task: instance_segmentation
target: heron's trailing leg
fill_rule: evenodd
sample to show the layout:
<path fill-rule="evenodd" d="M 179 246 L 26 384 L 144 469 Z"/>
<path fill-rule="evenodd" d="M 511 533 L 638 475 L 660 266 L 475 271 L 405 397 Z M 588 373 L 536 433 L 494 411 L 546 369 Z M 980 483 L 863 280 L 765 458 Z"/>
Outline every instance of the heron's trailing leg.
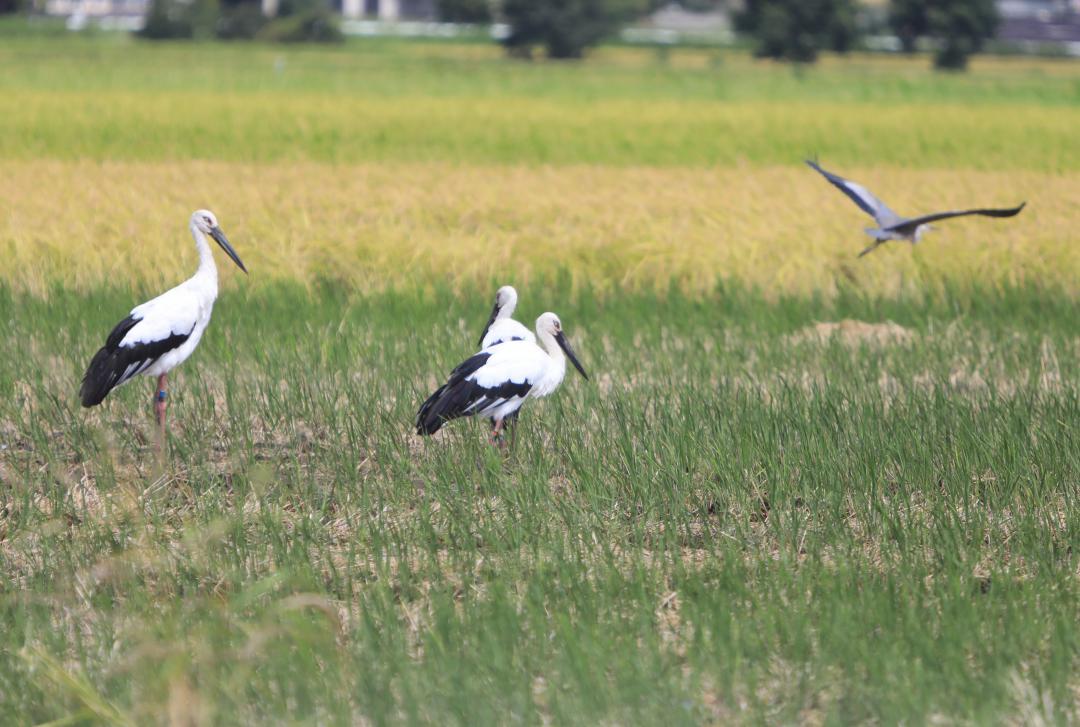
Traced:
<path fill-rule="evenodd" d="M 158 422 L 160 434 L 160 439 L 162 446 L 164 445 L 166 428 L 167 395 L 166 388 L 167 374 L 161 374 L 158 378 L 157 385 L 154 397 L 154 407 Z"/>
<path fill-rule="evenodd" d="M 875 242 L 860 252 L 857 256 L 857 258 L 861 258 L 866 255 L 872 252 L 885 242 L 885 240 L 876 240 Z"/>

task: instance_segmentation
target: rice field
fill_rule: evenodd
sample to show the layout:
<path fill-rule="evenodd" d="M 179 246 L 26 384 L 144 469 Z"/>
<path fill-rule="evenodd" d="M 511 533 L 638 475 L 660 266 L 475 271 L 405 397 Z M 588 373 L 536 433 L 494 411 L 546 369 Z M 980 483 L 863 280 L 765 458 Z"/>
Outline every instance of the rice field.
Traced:
<path fill-rule="evenodd" d="M 327 166 L 311 163 L 132 162 L 0 161 L 0 196 L 14 203 L 11 213 L 0 219 L 0 240 L 7 242 L 5 278 L 17 289 L 42 293 L 57 283 L 87 291 L 106 282 L 162 288 L 191 266 L 192 250 L 185 223 L 191 210 L 210 205 L 257 274 L 240 282 L 247 290 L 279 280 L 334 281 L 362 291 L 444 284 L 460 291 L 486 289 L 510 270 L 519 284 L 566 276 L 601 293 L 677 287 L 688 293 L 709 294 L 722 282 L 758 288 L 765 295 L 834 295 L 841 284 L 875 295 L 932 295 L 947 287 L 1035 286 L 1075 296 L 1080 273 L 1075 221 L 1080 172 L 1050 175 L 1037 172 L 903 169 L 854 166 L 843 171 L 867 185 L 900 210 L 928 211 L 980 204 L 1005 206 L 1029 199 L 1029 207 L 1014 221 L 960 220 L 943 223 L 916 248 L 895 243 L 858 262 L 854 257 L 869 240 L 861 230 L 870 221 L 851 202 L 797 160 L 787 167 L 684 169 L 582 165 L 537 168 L 508 165 L 390 164 Z"/>
<path fill-rule="evenodd" d="M 1054 61 L 979 59 L 968 76 L 932 75 L 924 59 L 832 58 L 800 75 L 729 51 L 604 49 L 583 65 L 506 63 L 487 45 L 357 42 L 336 50 L 135 44 L 113 38 L 3 39 L 0 68 L 0 554 L 0 722 L 16 724 L 574 724 L 883 723 L 1074 724 L 1080 721 L 1080 345 L 1078 232 L 1080 65 Z M 212 208 L 252 273 L 245 277 L 220 258 L 223 292 L 200 350 L 172 376 L 168 464 L 154 459 L 149 381 L 128 384 L 93 411 L 78 408 L 78 377 L 109 329 L 136 303 L 191 274 L 196 260 L 184 222 L 200 206 Z M 525 406 L 514 450 L 504 456 L 487 445 L 483 422 L 455 422 L 434 438 L 418 439 L 409 425 L 419 403 L 471 349 L 500 283 L 518 286 L 523 322 L 555 309 L 592 379 L 570 375 L 553 398 Z M 858 261 L 868 219 L 800 161 L 813 154 L 903 211 L 1029 202 L 1017 219 L 948 221 L 916 247 L 894 243 Z"/>

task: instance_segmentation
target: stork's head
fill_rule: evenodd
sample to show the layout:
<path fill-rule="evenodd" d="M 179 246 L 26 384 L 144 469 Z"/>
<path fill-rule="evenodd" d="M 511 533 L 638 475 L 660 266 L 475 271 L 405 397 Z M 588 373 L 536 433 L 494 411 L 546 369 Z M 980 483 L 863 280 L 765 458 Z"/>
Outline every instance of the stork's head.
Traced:
<path fill-rule="evenodd" d="M 205 209 L 201 209 L 194 212 L 191 219 L 192 224 L 205 234 L 209 235 L 214 228 L 220 228 L 217 219 L 213 212 Z"/>
<path fill-rule="evenodd" d="M 559 317 L 554 312 L 546 312 L 539 317 L 536 322 L 536 330 L 539 338 L 543 341 L 554 340 L 581 375 L 587 380 L 588 376 L 580 363 L 563 331 Z"/>
<path fill-rule="evenodd" d="M 552 336 L 562 332 L 561 320 L 554 312 L 545 312 L 536 320 L 536 329 L 538 334 L 542 335 L 546 334 Z"/>
<path fill-rule="evenodd" d="M 507 285 L 500 288 L 497 292 L 495 302 L 495 308 L 499 318 L 503 318 L 510 317 L 515 309 L 518 297 L 515 287 Z"/>
<path fill-rule="evenodd" d="M 247 269 L 231 245 L 218 224 L 217 217 L 210 211 L 203 208 L 194 212 L 191 217 L 191 225 L 192 229 L 212 237 L 240 269 L 247 273 Z"/>
<path fill-rule="evenodd" d="M 517 301 L 517 294 L 515 289 L 511 286 L 504 286 L 498 289 L 492 311 L 480 337 L 480 342 L 482 345 L 483 340 L 491 326 L 496 320 L 508 318 L 513 314 Z"/>

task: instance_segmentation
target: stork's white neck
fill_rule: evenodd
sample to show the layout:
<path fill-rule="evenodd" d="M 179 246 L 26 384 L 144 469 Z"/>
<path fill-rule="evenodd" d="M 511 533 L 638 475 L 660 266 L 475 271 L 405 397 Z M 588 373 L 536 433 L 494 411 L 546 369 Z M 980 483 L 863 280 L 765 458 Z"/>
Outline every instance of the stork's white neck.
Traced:
<path fill-rule="evenodd" d="M 546 331 L 541 332 L 537 330 L 538 337 L 548 354 L 555 364 L 565 370 L 566 362 L 566 358 L 565 353 L 552 334 Z"/>
<path fill-rule="evenodd" d="M 192 222 L 190 229 L 196 244 L 200 259 L 199 267 L 196 273 L 196 277 L 212 280 L 215 287 L 216 287 L 218 276 L 216 265 L 214 260 L 209 242 L 203 232 Z"/>
<path fill-rule="evenodd" d="M 537 330 L 539 340 L 549 357 L 550 363 L 541 378 L 534 387 L 534 396 L 546 396 L 556 389 L 565 377 L 566 371 L 566 356 L 553 335 L 549 332 Z"/>

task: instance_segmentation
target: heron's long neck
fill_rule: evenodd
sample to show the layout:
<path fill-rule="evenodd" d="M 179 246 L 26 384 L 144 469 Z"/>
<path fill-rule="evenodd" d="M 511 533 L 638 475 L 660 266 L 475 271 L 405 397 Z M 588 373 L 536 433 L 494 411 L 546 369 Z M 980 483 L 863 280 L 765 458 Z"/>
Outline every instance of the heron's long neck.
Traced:
<path fill-rule="evenodd" d="M 217 270 L 209 243 L 205 235 L 196 227 L 193 224 L 190 229 L 195 240 L 200 259 L 199 266 L 195 277 L 211 280 L 216 289 L 218 275 Z"/>

